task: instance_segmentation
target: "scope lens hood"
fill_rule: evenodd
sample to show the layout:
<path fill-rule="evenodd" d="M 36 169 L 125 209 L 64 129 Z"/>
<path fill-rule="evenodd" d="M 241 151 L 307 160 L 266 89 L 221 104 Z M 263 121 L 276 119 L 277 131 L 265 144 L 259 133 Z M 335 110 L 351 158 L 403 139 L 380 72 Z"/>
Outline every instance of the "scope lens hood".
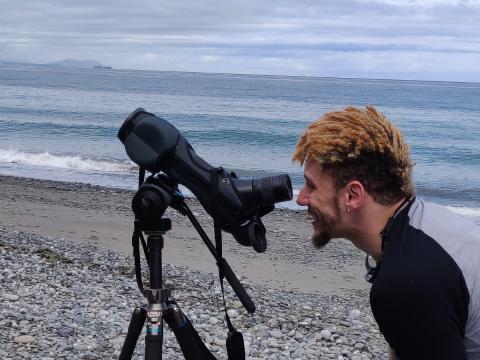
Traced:
<path fill-rule="evenodd" d="M 117 136 L 123 144 L 124 143 L 125 143 L 126 138 L 131 134 L 134 129 L 136 124 L 138 121 L 138 116 L 141 114 L 151 114 L 147 112 L 142 108 L 138 108 L 132 112 L 123 123 L 119 130 L 118 131 Z"/>
<path fill-rule="evenodd" d="M 140 107 L 130 114 L 124 122 L 119 130 L 117 135 L 124 145 L 127 153 L 130 159 L 141 167 L 153 173 L 158 173 L 161 169 L 161 163 L 167 155 L 173 151 L 177 145 L 180 137 L 179 131 L 171 124 L 167 121 L 152 114 L 147 112 Z"/>

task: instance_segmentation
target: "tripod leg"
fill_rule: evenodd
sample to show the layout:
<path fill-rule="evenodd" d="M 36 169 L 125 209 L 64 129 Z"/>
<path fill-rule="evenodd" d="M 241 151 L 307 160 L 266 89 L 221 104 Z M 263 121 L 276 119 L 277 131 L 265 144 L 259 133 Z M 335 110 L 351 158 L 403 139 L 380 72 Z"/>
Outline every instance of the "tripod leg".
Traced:
<path fill-rule="evenodd" d="M 155 335 L 149 334 L 147 334 L 145 338 L 145 360 L 161 360 L 162 358 L 162 354 L 163 334 L 161 333 Z"/>
<path fill-rule="evenodd" d="M 137 342 L 140 334 L 142 331 L 146 318 L 146 310 L 140 307 L 136 307 L 133 312 L 130 322 L 125 340 L 118 360 L 130 360 L 132 356 Z"/>
<path fill-rule="evenodd" d="M 186 360 L 217 360 L 203 342 L 191 323 L 181 310 L 176 303 L 172 302 L 168 305 L 168 309 L 164 317 L 169 326 L 174 333 L 181 349 Z"/>

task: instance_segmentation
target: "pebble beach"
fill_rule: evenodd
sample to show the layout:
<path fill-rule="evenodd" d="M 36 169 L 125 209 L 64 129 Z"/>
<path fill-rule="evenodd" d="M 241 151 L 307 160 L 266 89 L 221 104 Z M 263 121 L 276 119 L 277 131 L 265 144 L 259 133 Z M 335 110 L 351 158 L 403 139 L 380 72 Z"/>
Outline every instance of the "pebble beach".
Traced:
<path fill-rule="evenodd" d="M 2 176 L 0 182 L 3 194 L 0 204 L 0 359 L 118 359 L 133 308 L 146 302 L 136 286 L 130 240 L 133 217 L 130 208 L 132 191 L 81 184 L 46 181 Z M 266 254 L 256 254 L 252 248 L 240 246 L 228 234 L 224 235 L 224 255 L 243 284 L 256 306 L 256 312 L 249 315 L 227 285 L 227 307 L 236 328 L 244 334 L 247 359 L 386 359 L 387 346 L 371 314 L 368 301 L 369 289 L 364 279 L 363 254 L 345 240 L 334 240 L 323 250 L 314 249 L 309 239 L 311 228 L 309 217 L 304 212 L 280 208 L 264 217 L 269 242 Z M 227 330 L 224 320 L 223 304 L 214 259 L 183 216 L 172 211 L 167 214 L 172 220 L 172 230 L 165 235 L 163 277 L 167 285 L 173 288 L 173 297 L 192 322 L 207 346 L 218 359 L 227 359 L 225 341 Z M 173 334 L 165 328 L 163 359 L 178 359 L 183 357 Z M 211 219 L 194 199 L 187 199 L 188 204 L 208 234 L 212 233 Z M 144 342 L 142 334 L 137 345 L 134 358 L 143 360 Z"/>

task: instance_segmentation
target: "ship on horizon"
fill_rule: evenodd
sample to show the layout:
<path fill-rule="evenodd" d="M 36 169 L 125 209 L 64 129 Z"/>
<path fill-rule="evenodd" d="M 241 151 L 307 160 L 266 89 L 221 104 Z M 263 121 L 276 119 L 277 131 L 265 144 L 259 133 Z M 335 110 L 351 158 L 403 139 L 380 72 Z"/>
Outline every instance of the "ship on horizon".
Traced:
<path fill-rule="evenodd" d="M 111 66 L 101 65 L 94 65 L 93 68 L 98 69 L 111 70 L 112 68 Z"/>

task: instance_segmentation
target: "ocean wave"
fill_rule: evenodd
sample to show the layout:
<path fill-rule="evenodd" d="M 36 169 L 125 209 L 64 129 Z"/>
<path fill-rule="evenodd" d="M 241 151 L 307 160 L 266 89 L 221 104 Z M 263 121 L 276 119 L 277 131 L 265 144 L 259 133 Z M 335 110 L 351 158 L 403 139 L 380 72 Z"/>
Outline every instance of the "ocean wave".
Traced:
<path fill-rule="evenodd" d="M 30 153 L 19 151 L 15 149 L 0 149 L 0 162 L 9 163 L 16 163 L 36 166 L 40 166 L 87 171 L 116 172 L 130 172 L 135 168 L 133 164 L 114 162 L 94 160 L 78 156 L 53 155 L 47 152 L 39 153 Z"/>
<path fill-rule="evenodd" d="M 446 206 L 448 209 L 458 214 L 471 218 L 479 218 L 480 220 L 480 208 L 459 207 L 452 206 Z"/>

